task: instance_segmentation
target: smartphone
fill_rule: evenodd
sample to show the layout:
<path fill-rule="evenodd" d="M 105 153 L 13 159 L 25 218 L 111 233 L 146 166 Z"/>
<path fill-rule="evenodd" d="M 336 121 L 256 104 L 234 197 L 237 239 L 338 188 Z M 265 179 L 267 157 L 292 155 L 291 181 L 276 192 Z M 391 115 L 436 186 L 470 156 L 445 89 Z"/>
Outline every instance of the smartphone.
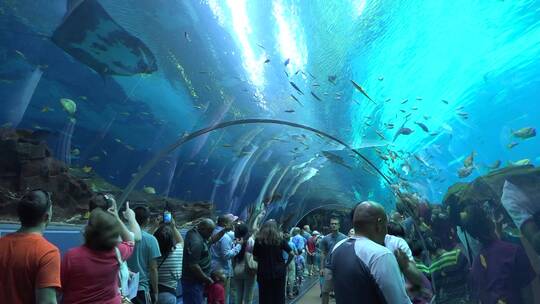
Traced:
<path fill-rule="evenodd" d="M 169 211 L 165 211 L 163 214 L 163 222 L 166 223 L 170 223 L 172 219 L 172 215 Z"/>

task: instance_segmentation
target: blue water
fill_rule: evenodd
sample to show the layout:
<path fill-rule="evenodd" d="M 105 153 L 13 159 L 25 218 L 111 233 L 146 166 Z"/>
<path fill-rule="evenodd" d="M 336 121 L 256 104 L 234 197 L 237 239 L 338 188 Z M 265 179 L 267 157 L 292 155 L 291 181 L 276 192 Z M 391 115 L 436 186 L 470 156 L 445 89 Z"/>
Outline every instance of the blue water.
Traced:
<path fill-rule="evenodd" d="M 250 118 L 271 118 L 303 124 L 335 136 L 363 154 L 395 184 L 399 181 L 392 168 L 408 182 L 399 184 L 403 191 L 415 192 L 434 203 L 440 202 L 448 187 L 458 181 L 468 181 L 488 172 L 487 166 L 500 159 L 503 165 L 527 158 L 536 165 L 540 162 L 538 139 L 512 139 L 511 130 L 538 126 L 540 115 L 538 95 L 540 80 L 540 3 L 536 1 L 305 1 L 155 1 L 99 0 L 114 20 L 149 47 L 158 60 L 158 72 L 148 75 L 102 77 L 48 40 L 66 12 L 66 0 L 4 1 L 0 4 L 1 106 L 0 124 L 11 123 L 12 127 L 50 130 L 57 132 L 47 140 L 59 159 L 67 160 L 66 144 L 81 154 L 68 157 L 73 167 L 87 166 L 111 183 L 123 188 L 150 159 L 183 135 L 225 121 Z M 211 201 L 217 209 L 246 216 L 252 207 L 272 199 L 271 214 L 295 221 L 311 210 L 324 206 L 351 205 L 360 200 L 373 199 L 392 207 L 395 199 L 387 183 L 366 164 L 342 146 L 304 130 L 278 125 L 252 125 L 229 127 L 195 139 L 166 156 L 135 187 L 153 186 L 159 194 L 191 201 Z M 77 102 L 76 122 L 71 130 L 69 117 L 58 101 L 67 97 Z M 475 153 L 473 174 L 461 180 L 456 174 L 466 156 Z M 392 138 L 410 113 L 406 126 L 415 132 Z M 28 82 L 37 66 L 43 71 L 35 89 Z M 383 160 L 377 153 L 388 156 L 388 149 L 401 154 L 396 161 Z M 354 88 L 349 80 L 356 81 L 375 102 L 372 102 Z M 321 151 L 329 151 L 340 158 L 340 162 L 324 157 Z M 16 102 L 30 93 L 31 99 L 26 107 Z M 299 94 L 288 82 L 293 81 L 305 94 Z M 423 123 L 430 131 L 425 133 L 415 122 Z M 336 75 L 335 85 L 327 80 L 330 75 Z M 510 142 L 520 143 L 511 150 L 507 147 Z M 388 130 L 385 123 L 396 125 Z M 313 98 L 312 91 L 323 101 Z"/>

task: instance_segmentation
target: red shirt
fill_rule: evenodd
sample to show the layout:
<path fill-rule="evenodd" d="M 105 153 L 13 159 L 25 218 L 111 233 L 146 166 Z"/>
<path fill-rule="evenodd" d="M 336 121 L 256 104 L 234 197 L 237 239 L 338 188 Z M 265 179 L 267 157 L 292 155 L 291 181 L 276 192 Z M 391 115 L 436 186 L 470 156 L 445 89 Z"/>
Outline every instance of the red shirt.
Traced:
<path fill-rule="evenodd" d="M 69 250 L 65 255 L 62 261 L 61 275 L 63 290 L 63 304 L 70 304 L 95 303 L 106 304 L 117 304 L 121 303 L 121 298 L 119 292 L 118 272 L 119 268 L 115 250 L 107 251 L 95 251 L 83 245 Z M 122 242 L 117 246 L 124 261 L 131 256 L 134 248 L 134 242 Z"/>
<path fill-rule="evenodd" d="M 309 238 L 307 242 L 307 251 L 312 254 L 316 252 L 316 240 L 317 236 L 313 236 Z"/>
<path fill-rule="evenodd" d="M 223 284 L 219 282 L 216 282 L 206 287 L 206 289 L 208 304 L 225 304 L 225 290 Z"/>
<path fill-rule="evenodd" d="M 60 254 L 58 248 L 51 244 L 42 235 L 31 233 L 13 233 L 1 238 L 0 239 L 0 302 L 5 303 L 16 304 L 35 303 L 35 288 L 48 288 L 50 287 L 60 288 Z"/>

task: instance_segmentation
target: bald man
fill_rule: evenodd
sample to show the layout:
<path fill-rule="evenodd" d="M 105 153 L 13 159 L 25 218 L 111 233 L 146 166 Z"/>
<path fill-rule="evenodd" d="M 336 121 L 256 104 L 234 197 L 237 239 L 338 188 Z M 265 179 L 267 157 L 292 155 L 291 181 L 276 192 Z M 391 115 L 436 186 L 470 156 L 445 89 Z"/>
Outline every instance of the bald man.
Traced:
<path fill-rule="evenodd" d="M 393 253 L 384 246 L 387 232 L 387 218 L 384 208 L 378 203 L 367 201 L 358 205 L 354 210 L 353 223 L 355 235 L 336 244 L 333 250 L 331 267 L 333 272 L 334 286 L 337 304 L 355 303 L 360 301 L 367 304 L 387 303 L 392 304 L 410 304 L 411 302 L 405 290 L 405 283 L 396 259 Z"/>
<path fill-rule="evenodd" d="M 214 283 L 210 276 L 211 268 L 211 257 L 209 248 L 211 244 L 220 240 L 226 232 L 230 231 L 231 227 L 226 227 L 216 234 L 211 236 L 216 226 L 212 220 L 207 218 L 203 218 L 198 225 L 187 232 L 184 243 L 182 275 L 183 303 L 188 304 L 200 304 L 204 303 L 204 298 L 203 294 L 205 285 Z"/>

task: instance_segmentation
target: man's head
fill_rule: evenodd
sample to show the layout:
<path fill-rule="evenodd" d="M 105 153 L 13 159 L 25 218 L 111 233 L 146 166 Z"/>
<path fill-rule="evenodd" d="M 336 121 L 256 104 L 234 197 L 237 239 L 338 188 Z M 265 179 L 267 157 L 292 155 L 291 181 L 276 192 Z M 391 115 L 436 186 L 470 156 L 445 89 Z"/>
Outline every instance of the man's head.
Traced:
<path fill-rule="evenodd" d="M 478 205 L 468 205 L 460 215 L 463 228 L 474 238 L 481 242 L 483 244 L 487 244 L 496 239 L 497 237 L 495 230 L 495 225 L 493 221 L 482 207 Z"/>
<path fill-rule="evenodd" d="M 145 227 L 149 222 L 149 221 L 151 214 L 149 209 L 145 206 L 138 206 L 133 209 L 134 210 L 137 223 L 142 227 Z"/>
<path fill-rule="evenodd" d="M 330 220 L 330 232 L 333 233 L 337 233 L 339 231 L 340 227 L 340 222 L 339 218 L 335 217 L 332 217 Z"/>
<path fill-rule="evenodd" d="M 303 227 L 303 231 L 309 233 L 311 233 L 310 226 L 308 225 L 304 225 Z"/>
<path fill-rule="evenodd" d="M 301 230 L 299 227 L 294 227 L 292 230 L 292 236 L 296 236 L 296 235 L 300 234 Z"/>
<path fill-rule="evenodd" d="M 404 229 L 402 225 L 396 222 L 392 221 L 391 221 L 387 223 L 388 234 L 391 235 L 403 238 L 407 237 Z"/>
<path fill-rule="evenodd" d="M 239 218 L 235 216 L 234 215 L 229 213 L 230 214 L 225 214 L 218 217 L 217 221 L 217 225 L 221 227 L 230 227 L 235 220 Z"/>
<path fill-rule="evenodd" d="M 17 211 L 21 226 L 25 228 L 40 227 L 45 228 L 51 220 L 52 216 L 52 203 L 50 195 L 48 192 L 41 190 L 33 190 L 26 194 L 19 202 L 17 206 Z"/>
<path fill-rule="evenodd" d="M 383 206 L 378 203 L 370 201 L 366 201 L 356 206 L 354 213 L 353 224 L 356 234 L 365 236 L 375 242 L 384 246 L 384 240 L 387 233 L 387 217 Z"/>
<path fill-rule="evenodd" d="M 208 218 L 203 218 L 199 223 L 197 226 L 197 230 L 204 239 L 206 239 L 210 238 L 216 226 L 213 220 L 212 220 Z"/>
<path fill-rule="evenodd" d="M 354 228 L 351 228 L 348 233 L 348 235 L 349 237 L 353 237 L 355 235 L 355 231 Z"/>

